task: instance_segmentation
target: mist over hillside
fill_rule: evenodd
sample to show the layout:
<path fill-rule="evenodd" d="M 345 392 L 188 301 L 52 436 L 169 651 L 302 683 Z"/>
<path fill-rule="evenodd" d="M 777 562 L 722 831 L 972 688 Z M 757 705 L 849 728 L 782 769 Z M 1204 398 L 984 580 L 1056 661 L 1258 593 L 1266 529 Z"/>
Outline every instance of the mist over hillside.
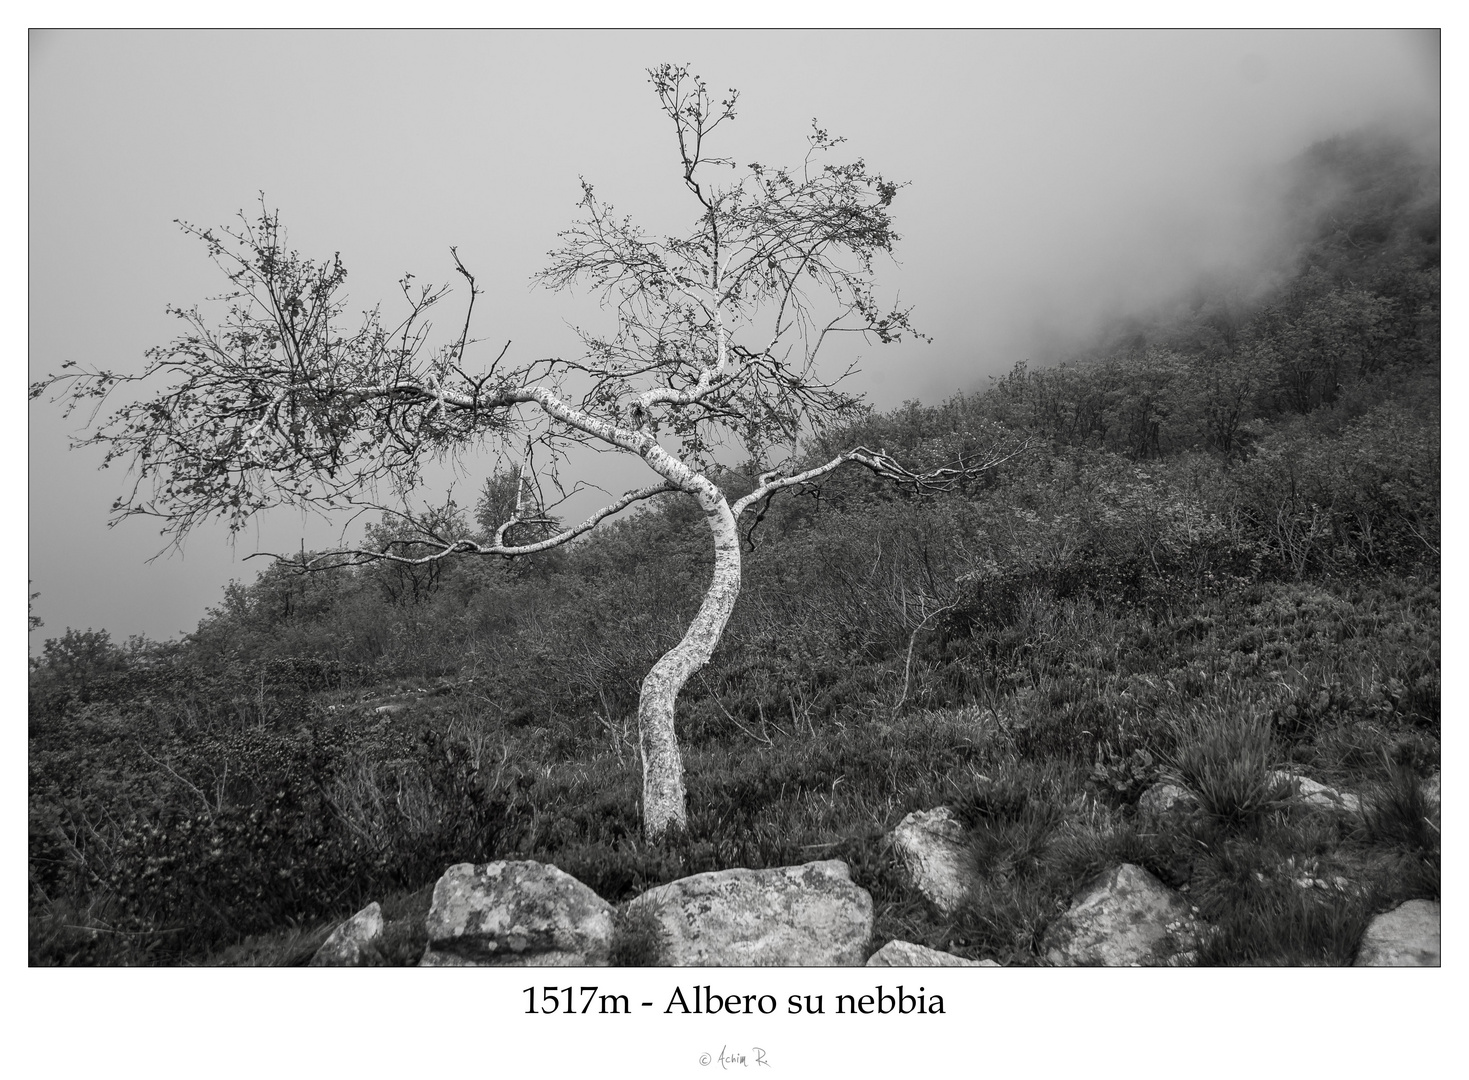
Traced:
<path fill-rule="evenodd" d="M 1136 306 L 1071 322 L 1061 306 L 1050 324 L 1037 320 L 1026 359 L 1041 367 L 1152 344 L 1185 344 L 1194 327 L 1212 320 L 1220 325 L 1247 317 L 1292 281 L 1314 268 L 1338 276 L 1377 273 L 1385 265 L 1409 255 L 1421 259 L 1436 259 L 1440 161 L 1437 131 L 1376 125 L 1322 139 L 1251 184 L 1250 209 L 1231 250 L 1202 253 L 1203 260 L 1214 264 L 1152 286 L 1154 298 Z"/>

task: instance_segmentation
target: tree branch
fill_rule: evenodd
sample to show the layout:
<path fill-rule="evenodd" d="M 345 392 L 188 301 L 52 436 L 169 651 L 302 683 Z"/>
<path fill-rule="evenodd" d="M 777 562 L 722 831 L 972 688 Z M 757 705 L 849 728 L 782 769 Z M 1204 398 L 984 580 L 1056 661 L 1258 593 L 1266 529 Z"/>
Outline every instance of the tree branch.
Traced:
<path fill-rule="evenodd" d="M 635 503 L 662 494 L 679 490 L 675 483 L 665 482 L 630 491 L 596 511 L 583 522 L 538 541 L 517 545 L 504 543 L 504 535 L 515 524 L 547 524 L 554 520 L 549 518 L 521 518 L 517 515 L 499 527 L 494 540 L 488 545 L 469 540 L 445 541 L 426 538 L 406 538 L 392 541 L 382 550 L 347 548 L 321 553 L 308 561 L 302 556 L 284 556 L 267 552 L 257 552 L 245 558 L 261 556 L 296 565 L 304 572 L 317 572 L 377 562 L 386 562 L 411 566 L 429 565 L 456 555 L 498 555 L 508 557 L 528 555 L 560 546 L 588 532 L 602 521 Z M 393 545 L 437 547 L 433 551 L 418 557 L 398 554 L 392 551 Z"/>
<path fill-rule="evenodd" d="M 918 473 L 906 469 L 886 453 L 859 446 L 842 454 L 823 464 L 792 475 L 782 475 L 778 470 L 762 474 L 755 489 L 731 505 L 736 519 L 754 503 L 782 489 L 810 484 L 849 463 L 862 465 L 878 476 L 925 494 L 950 490 L 962 482 L 974 479 L 983 473 L 1009 461 L 1030 448 L 1031 443 L 1027 440 L 1019 446 L 1000 455 L 966 462 L 961 458 L 953 464 Z"/>

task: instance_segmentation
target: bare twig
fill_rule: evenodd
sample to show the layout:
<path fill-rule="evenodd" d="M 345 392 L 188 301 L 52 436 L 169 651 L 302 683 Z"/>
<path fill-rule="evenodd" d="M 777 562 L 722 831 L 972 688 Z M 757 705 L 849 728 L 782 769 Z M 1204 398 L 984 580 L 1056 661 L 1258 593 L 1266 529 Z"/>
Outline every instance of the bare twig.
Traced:
<path fill-rule="evenodd" d="M 902 707 L 906 700 L 910 684 L 912 658 L 917 637 L 933 618 L 953 608 L 956 603 L 951 603 L 931 612 L 923 618 L 910 637 L 904 668 L 904 678 L 902 690 L 898 699 L 893 707 L 891 715 L 895 720 L 899 715 Z"/>

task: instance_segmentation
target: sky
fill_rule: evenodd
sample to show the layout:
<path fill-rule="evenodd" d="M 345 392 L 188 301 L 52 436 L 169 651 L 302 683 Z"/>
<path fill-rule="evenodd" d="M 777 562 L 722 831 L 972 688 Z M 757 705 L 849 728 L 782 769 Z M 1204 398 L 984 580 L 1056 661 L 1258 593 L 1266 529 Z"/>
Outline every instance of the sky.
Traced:
<path fill-rule="evenodd" d="M 885 295 L 899 295 L 931 342 L 861 349 L 854 384 L 878 409 L 982 388 L 1018 361 L 1055 362 L 1107 318 L 1148 309 L 1208 275 L 1248 279 L 1277 254 L 1280 167 L 1316 140 L 1372 123 L 1437 131 L 1439 112 L 1438 36 L 1397 31 L 1102 31 L 601 31 L 207 31 L 31 32 L 29 40 L 28 371 L 37 380 L 68 362 L 137 372 L 147 349 L 175 336 L 167 304 L 190 305 L 222 292 L 219 273 L 174 220 L 223 225 L 264 197 L 289 228 L 291 246 L 318 258 L 341 252 L 353 310 L 391 301 L 400 275 L 447 282 L 454 245 L 484 290 L 475 313 L 488 361 L 507 339 L 519 358 L 577 353 L 568 324 L 606 325 L 593 299 L 530 289 L 530 280 L 575 214 L 581 176 L 620 210 L 660 231 L 692 223 L 670 129 L 647 83 L 646 68 L 668 61 L 688 64 L 716 90 L 740 89 L 739 115 L 719 151 L 741 162 L 799 163 L 813 117 L 882 174 L 907 183 L 893 207 L 902 242 L 877 277 Z M 44 627 L 30 635 L 31 651 L 69 626 L 167 639 L 193 630 L 230 579 L 252 581 L 263 560 L 243 561 L 251 552 L 327 545 L 341 527 L 273 510 L 232 543 L 224 527 L 199 529 L 176 554 L 143 518 L 108 527 L 108 508 L 125 484 L 119 467 L 99 472 L 99 449 L 68 450 L 87 419 L 41 399 L 28 405 L 28 575 Z M 589 475 L 614 491 L 649 482 L 642 463 L 600 460 Z M 470 459 L 454 491 L 471 505 L 481 477 Z"/>

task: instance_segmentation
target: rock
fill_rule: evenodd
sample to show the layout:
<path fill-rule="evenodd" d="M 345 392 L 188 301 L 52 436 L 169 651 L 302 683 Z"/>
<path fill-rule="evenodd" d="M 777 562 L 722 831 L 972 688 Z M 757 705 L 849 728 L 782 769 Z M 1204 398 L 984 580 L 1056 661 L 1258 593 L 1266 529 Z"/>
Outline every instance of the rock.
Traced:
<path fill-rule="evenodd" d="M 1322 870 L 1318 859 L 1292 856 L 1273 870 L 1272 875 L 1289 881 L 1298 888 L 1323 890 L 1327 892 L 1360 893 L 1362 888 L 1343 875 L 1329 873 Z M 1254 877 L 1263 884 L 1271 879 L 1262 871 L 1254 871 Z"/>
<path fill-rule="evenodd" d="M 1139 798 L 1138 806 L 1141 811 L 1156 816 L 1161 816 L 1173 813 L 1186 813 L 1198 809 L 1199 805 L 1197 798 L 1185 788 L 1177 784 L 1168 782 L 1160 782 L 1149 787 Z"/>
<path fill-rule="evenodd" d="M 1349 793 L 1342 793 L 1311 779 L 1284 771 L 1276 771 L 1271 774 L 1275 779 L 1292 784 L 1296 797 L 1309 806 L 1325 809 L 1357 812 L 1360 804 L 1357 796 Z"/>
<path fill-rule="evenodd" d="M 1441 773 L 1436 773 L 1423 781 L 1421 785 L 1422 794 L 1436 807 L 1441 806 Z"/>
<path fill-rule="evenodd" d="M 1441 967 L 1441 908 L 1439 902 L 1419 899 L 1406 902 L 1391 911 L 1376 916 L 1369 924 L 1363 936 L 1354 965 L 1362 967 Z"/>
<path fill-rule="evenodd" d="M 531 861 L 500 861 L 482 865 L 458 864 L 449 868 L 436 884 L 426 924 L 429 943 L 420 966 L 605 966 L 613 928 L 613 908 L 588 887 L 556 867 Z"/>
<path fill-rule="evenodd" d="M 1071 908 L 1048 927 L 1040 947 L 1052 966 L 1180 966 L 1192 961 L 1188 955 L 1200 945 L 1209 930 L 1180 893 L 1170 889 L 1147 872 L 1128 863 L 1100 875 L 1076 894 Z"/>
<path fill-rule="evenodd" d="M 734 869 L 699 874 L 651 889 L 629 903 L 628 910 L 651 909 L 667 934 L 662 963 L 670 966 L 862 966 L 873 925 L 873 902 L 868 892 L 851 882 L 847 865 L 839 860 L 828 860 L 766 870 Z"/>
<path fill-rule="evenodd" d="M 891 839 L 912 884 L 942 913 L 952 913 L 964 901 L 969 891 L 962 826 L 946 806 L 927 811 L 916 811 L 907 815 L 891 834 Z"/>
<path fill-rule="evenodd" d="M 870 967 L 999 967 L 999 963 L 989 959 L 974 961 L 905 941 L 895 940 L 890 942 L 871 956 L 865 964 Z"/>
<path fill-rule="evenodd" d="M 373 902 L 336 928 L 312 957 L 308 966 L 317 967 L 350 967 L 361 966 L 367 963 L 373 945 L 383 932 L 384 922 L 379 902 Z"/>

